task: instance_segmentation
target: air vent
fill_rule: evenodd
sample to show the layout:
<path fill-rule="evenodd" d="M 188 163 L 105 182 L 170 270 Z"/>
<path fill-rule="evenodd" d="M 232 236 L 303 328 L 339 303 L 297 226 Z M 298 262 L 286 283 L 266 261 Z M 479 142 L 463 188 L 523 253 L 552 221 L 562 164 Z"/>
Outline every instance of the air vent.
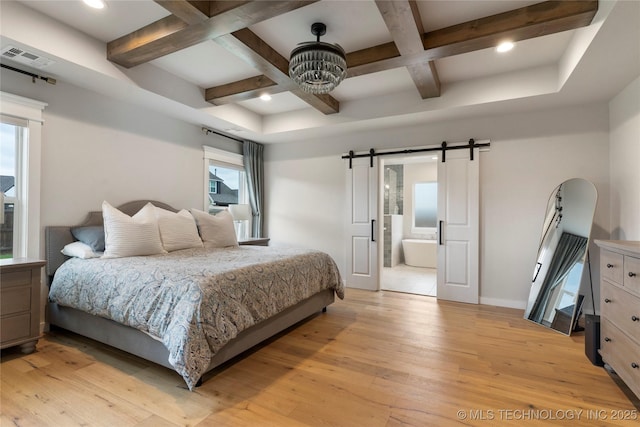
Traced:
<path fill-rule="evenodd" d="M 0 53 L 1 58 L 7 58 L 20 63 L 36 68 L 40 69 L 48 66 L 56 62 L 55 61 L 34 53 L 12 46 L 5 46 Z"/>

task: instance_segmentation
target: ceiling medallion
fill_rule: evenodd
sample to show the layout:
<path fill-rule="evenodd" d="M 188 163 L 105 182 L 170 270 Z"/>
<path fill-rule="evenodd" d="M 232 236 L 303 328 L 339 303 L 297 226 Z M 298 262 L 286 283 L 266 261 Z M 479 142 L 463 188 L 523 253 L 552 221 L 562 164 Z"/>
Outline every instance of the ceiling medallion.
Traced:
<path fill-rule="evenodd" d="M 327 94 L 337 87 L 346 76 L 346 56 L 342 47 L 337 44 L 331 44 L 320 41 L 320 37 L 326 33 L 326 26 L 322 23 L 314 23 L 311 27 L 311 33 L 317 37 L 316 42 L 301 42 L 291 53 L 289 64 L 289 75 L 299 86 L 303 91 L 314 94 Z"/>

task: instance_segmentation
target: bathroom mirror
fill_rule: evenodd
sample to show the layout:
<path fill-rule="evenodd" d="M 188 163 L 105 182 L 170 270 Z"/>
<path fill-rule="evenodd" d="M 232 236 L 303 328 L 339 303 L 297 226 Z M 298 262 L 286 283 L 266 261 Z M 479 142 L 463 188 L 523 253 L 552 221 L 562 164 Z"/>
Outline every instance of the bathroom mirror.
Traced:
<path fill-rule="evenodd" d="M 580 289 L 597 198 L 597 191 L 594 185 L 585 179 L 575 178 L 566 181 L 554 189 L 550 196 L 545 212 L 545 216 L 527 307 L 525 311 L 524 318 L 567 335 L 571 334 L 580 312 L 583 297 L 580 293 Z"/>

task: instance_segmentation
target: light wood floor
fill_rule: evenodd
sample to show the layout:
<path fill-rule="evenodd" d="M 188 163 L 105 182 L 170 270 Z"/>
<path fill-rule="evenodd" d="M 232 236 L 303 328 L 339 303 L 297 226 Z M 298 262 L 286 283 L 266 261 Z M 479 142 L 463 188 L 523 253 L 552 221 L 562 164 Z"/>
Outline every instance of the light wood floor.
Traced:
<path fill-rule="evenodd" d="M 345 301 L 337 301 L 325 313 L 317 316 L 226 368 L 190 393 L 177 373 L 64 331 L 48 334 L 39 342 L 35 353 L 24 356 L 15 351 L 3 351 L 1 369 L 1 426 L 8 426 L 300 426 L 432 426 L 555 425 L 588 426 L 638 425 L 636 408 L 603 369 L 592 365 L 584 355 L 583 336 L 566 337 L 523 320 L 521 310 L 440 302 L 433 298 L 389 292 L 374 293 L 349 289 Z"/>

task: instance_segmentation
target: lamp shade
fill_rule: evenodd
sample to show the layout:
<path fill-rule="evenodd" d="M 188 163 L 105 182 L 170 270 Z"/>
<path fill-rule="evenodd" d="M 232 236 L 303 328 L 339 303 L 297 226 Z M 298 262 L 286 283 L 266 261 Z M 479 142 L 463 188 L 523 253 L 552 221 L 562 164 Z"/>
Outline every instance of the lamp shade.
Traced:
<path fill-rule="evenodd" d="M 233 217 L 234 221 L 240 221 L 251 220 L 253 216 L 251 209 L 249 204 L 233 204 L 228 206 L 229 211 Z"/>

